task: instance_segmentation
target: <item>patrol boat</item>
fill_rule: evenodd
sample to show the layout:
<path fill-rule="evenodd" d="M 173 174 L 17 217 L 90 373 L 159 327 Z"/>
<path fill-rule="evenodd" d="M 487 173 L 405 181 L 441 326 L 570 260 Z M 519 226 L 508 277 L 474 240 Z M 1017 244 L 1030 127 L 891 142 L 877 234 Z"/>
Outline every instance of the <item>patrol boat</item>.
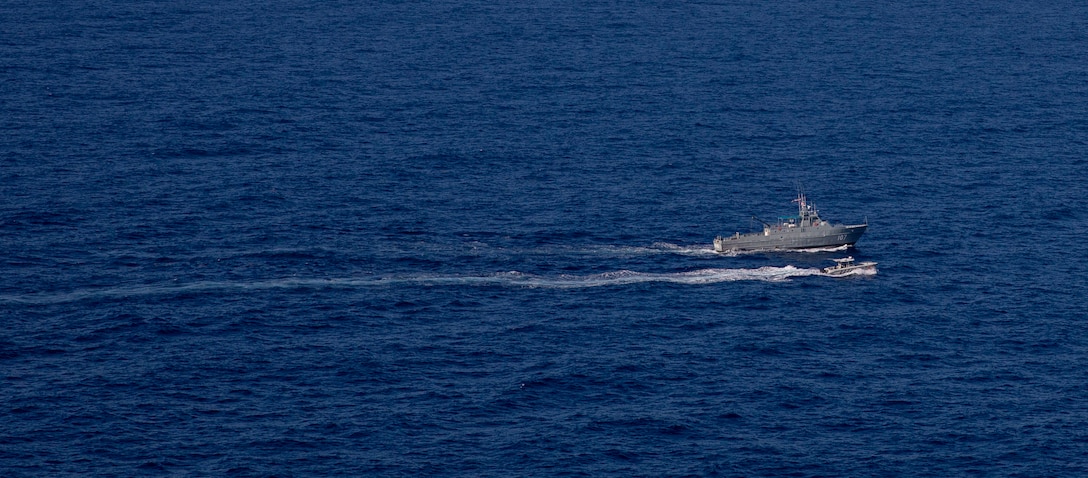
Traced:
<path fill-rule="evenodd" d="M 820 269 L 824 274 L 832 276 L 843 276 L 864 271 L 875 271 L 877 262 L 867 262 L 855 263 L 853 256 L 839 259 L 832 259 L 836 265 Z"/>
<path fill-rule="evenodd" d="M 768 223 L 757 218 L 764 226 L 762 232 L 740 233 L 727 237 L 719 236 L 714 239 L 714 251 L 719 252 L 822 248 L 854 245 L 858 241 L 867 228 L 867 223 L 855 225 L 833 224 L 820 218 L 814 205 L 807 202 L 807 198 L 802 192 L 793 202 L 798 203 L 798 216 L 780 218 L 776 224 Z"/>

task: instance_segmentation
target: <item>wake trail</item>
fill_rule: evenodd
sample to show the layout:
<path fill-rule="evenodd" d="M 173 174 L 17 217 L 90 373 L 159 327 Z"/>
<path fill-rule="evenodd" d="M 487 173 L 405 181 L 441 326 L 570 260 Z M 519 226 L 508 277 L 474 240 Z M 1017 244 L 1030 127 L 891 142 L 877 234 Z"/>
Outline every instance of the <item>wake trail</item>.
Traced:
<path fill-rule="evenodd" d="M 673 273 L 653 273 L 625 270 L 587 275 L 569 275 L 547 276 L 511 271 L 484 275 L 432 274 L 399 275 L 379 277 L 317 278 L 287 278 L 252 281 L 206 281 L 183 283 L 135 285 L 84 289 L 57 293 L 36 293 L 16 295 L 0 295 L 0 303 L 37 304 L 52 304 L 94 300 L 208 294 L 218 295 L 273 290 L 320 290 L 423 286 L 540 288 L 547 289 L 576 289 L 651 283 L 666 283 L 688 285 L 700 285 L 739 281 L 760 281 L 773 282 L 786 281 L 794 277 L 823 275 L 819 269 L 796 268 L 792 266 L 768 267 L 753 269 L 719 269 L 715 268 Z"/>

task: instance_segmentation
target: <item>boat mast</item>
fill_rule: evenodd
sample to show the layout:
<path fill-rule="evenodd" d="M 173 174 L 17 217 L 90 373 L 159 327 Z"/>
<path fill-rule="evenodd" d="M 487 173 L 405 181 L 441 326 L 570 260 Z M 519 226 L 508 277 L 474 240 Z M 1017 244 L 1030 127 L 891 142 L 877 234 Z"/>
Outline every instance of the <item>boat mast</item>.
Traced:
<path fill-rule="evenodd" d="M 807 210 L 807 205 L 806 198 L 803 191 L 799 190 L 797 199 L 795 199 L 795 202 L 798 202 L 798 210 L 799 226 L 803 227 L 807 225 L 811 225 L 808 217 Z M 805 222 L 808 221 L 808 224 Z"/>

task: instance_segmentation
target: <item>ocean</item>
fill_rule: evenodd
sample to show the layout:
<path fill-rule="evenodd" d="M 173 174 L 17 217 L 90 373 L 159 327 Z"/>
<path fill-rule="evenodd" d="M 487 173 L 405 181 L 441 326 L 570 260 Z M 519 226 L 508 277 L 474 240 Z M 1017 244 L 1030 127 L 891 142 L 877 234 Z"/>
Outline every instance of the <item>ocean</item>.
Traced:
<path fill-rule="evenodd" d="M 1088 241 L 1084 241 L 1088 169 L 1088 5 L 1075 1 L 705 2 L 253 1 L 136 1 L 0 2 L 0 474 L 7 476 L 1085 476 L 1088 472 Z M 771 253 L 714 253 L 712 239 L 761 226 L 751 218 L 790 215 L 799 189 L 833 222 L 870 225 L 855 247 Z M 837 278 L 819 272 L 843 256 L 878 263 L 876 273 Z"/>

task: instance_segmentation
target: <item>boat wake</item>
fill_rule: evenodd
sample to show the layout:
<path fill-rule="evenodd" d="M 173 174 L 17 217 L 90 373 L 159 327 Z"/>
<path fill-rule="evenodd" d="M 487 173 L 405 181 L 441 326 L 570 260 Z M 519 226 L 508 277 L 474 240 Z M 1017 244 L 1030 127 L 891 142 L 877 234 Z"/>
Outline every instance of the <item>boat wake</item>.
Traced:
<path fill-rule="evenodd" d="M 771 253 L 820 253 L 841 252 L 849 250 L 853 246 L 849 245 L 826 247 L 791 249 L 761 250 L 733 250 L 718 252 L 714 250 L 713 244 L 703 244 L 681 245 L 664 242 L 658 242 L 648 246 L 594 246 L 568 250 L 542 249 L 538 251 L 542 254 L 551 254 L 560 253 L 575 254 L 580 253 L 588 255 L 616 257 L 624 257 L 668 254 L 700 257 L 717 256 L 733 257 Z"/>
<path fill-rule="evenodd" d="M 849 250 L 852 246 L 846 245 L 839 246 L 795 249 L 756 250 L 730 250 L 719 252 L 714 250 L 713 244 L 678 244 L 667 242 L 656 242 L 649 245 L 583 245 L 579 246 L 559 245 L 544 245 L 536 247 L 520 249 L 511 249 L 496 247 L 480 242 L 471 243 L 472 253 L 500 255 L 514 254 L 524 256 L 545 256 L 594 257 L 624 258 L 667 255 L 697 257 L 733 257 L 774 253 L 818 253 L 841 252 Z"/>
<path fill-rule="evenodd" d="M 768 267 L 753 269 L 705 269 L 673 273 L 653 273 L 625 270 L 587 275 L 569 275 L 547 276 L 513 271 L 482 275 L 437 275 L 422 274 L 351 278 L 290 278 L 245 282 L 209 281 L 182 283 L 139 285 L 93 288 L 60 293 L 43 293 L 16 295 L 0 295 L 0 303 L 45 304 L 69 303 L 90 300 L 111 300 L 158 296 L 220 295 L 270 290 L 320 290 L 423 286 L 427 287 L 450 286 L 573 289 L 652 283 L 667 283 L 689 285 L 697 285 L 739 281 L 756 281 L 779 282 L 795 277 L 823 275 L 819 269 L 796 268 L 792 266 Z"/>
<path fill-rule="evenodd" d="M 785 250 L 781 252 L 809 253 L 816 253 L 839 252 L 845 251 L 849 249 L 854 246 L 848 245 L 840 245 L 842 246 L 799 249 Z"/>
<path fill-rule="evenodd" d="M 748 250 L 716 252 L 711 248 L 711 253 L 722 256 L 733 257 L 749 255 L 754 255 L 770 253 L 820 253 L 841 252 L 849 250 L 853 246 L 847 245 L 840 245 L 842 246 L 812 248 L 792 249 L 760 250 Z"/>
<path fill-rule="evenodd" d="M 697 256 L 703 257 L 716 255 L 711 244 L 680 245 L 664 242 L 658 242 L 648 246 L 634 246 L 604 245 L 573 247 L 543 247 L 524 252 L 545 255 L 581 255 L 603 257 L 633 257 L 659 255 L 674 255 Z"/>
<path fill-rule="evenodd" d="M 477 285 L 491 285 L 538 288 L 584 288 L 608 286 L 617 286 L 646 283 L 667 283 L 691 285 L 709 284 L 738 281 L 784 281 L 794 277 L 814 275 L 820 275 L 819 269 L 802 269 L 791 266 L 782 267 L 763 267 L 756 269 L 704 269 L 675 273 L 650 273 L 625 270 L 583 276 L 573 275 L 562 275 L 553 277 L 522 273 L 514 271 L 487 276 L 465 277 L 453 276 L 425 278 L 421 277 L 400 280 L 426 285 L 456 284 Z"/>

